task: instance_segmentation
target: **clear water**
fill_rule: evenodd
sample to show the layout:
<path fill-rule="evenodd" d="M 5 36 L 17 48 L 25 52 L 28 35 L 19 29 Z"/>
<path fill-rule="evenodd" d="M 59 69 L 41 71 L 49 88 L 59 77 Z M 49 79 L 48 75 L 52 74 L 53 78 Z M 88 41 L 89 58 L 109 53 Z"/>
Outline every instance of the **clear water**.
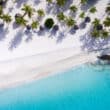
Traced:
<path fill-rule="evenodd" d="M 0 110 L 110 110 L 110 65 L 108 66 L 96 66 L 84 65 L 79 67 L 73 68 L 67 71 L 63 72 L 63 74 L 59 74 L 40 80 L 14 88 L 6 90 L 0 92 Z"/>

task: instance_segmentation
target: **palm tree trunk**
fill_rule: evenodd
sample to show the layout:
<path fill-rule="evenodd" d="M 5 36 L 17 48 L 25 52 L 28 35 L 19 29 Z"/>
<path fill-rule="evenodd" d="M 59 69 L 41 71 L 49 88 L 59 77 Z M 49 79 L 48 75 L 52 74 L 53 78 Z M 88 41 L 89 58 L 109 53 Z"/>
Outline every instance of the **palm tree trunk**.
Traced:
<path fill-rule="evenodd" d="M 28 13 L 26 12 L 25 12 L 22 17 L 24 18 L 24 16 Z"/>

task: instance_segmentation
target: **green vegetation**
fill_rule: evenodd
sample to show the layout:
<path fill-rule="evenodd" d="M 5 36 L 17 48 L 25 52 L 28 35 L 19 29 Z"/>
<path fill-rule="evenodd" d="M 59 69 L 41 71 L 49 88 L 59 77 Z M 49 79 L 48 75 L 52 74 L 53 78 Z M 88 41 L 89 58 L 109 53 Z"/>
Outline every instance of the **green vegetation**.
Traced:
<path fill-rule="evenodd" d="M 45 1 L 49 4 L 46 5 L 52 4 L 50 8 L 48 6 L 48 10 L 44 11 L 46 10 L 41 9 L 35 10 L 32 6 L 27 4 L 23 4 L 23 8 L 22 6 L 21 11 L 23 11 L 23 14 L 19 13 L 16 13 L 15 16 L 15 20 L 16 24 L 23 26 L 30 30 L 31 29 L 37 29 L 38 27 L 38 26 L 42 29 L 45 27 L 49 29 L 53 28 L 52 27 L 57 30 L 59 29 L 60 25 L 55 23 L 54 24 L 54 19 L 50 18 L 47 18 L 45 21 L 44 26 L 41 26 L 40 23 L 40 21 L 41 23 L 44 16 L 45 16 L 45 12 L 51 9 L 53 12 L 55 19 L 57 16 L 58 21 L 64 23 L 64 27 L 65 25 L 66 24 L 69 28 L 77 30 L 80 28 L 80 24 L 76 24 L 76 19 L 77 21 L 80 17 L 80 20 L 82 20 L 81 23 L 84 22 L 85 24 L 90 23 L 92 22 L 93 32 L 92 30 L 91 35 L 95 38 L 101 37 L 103 38 L 107 38 L 110 34 L 109 35 L 110 25 L 110 16 L 109 18 L 110 12 L 110 4 L 108 4 L 105 10 L 106 14 L 105 13 L 106 17 L 103 21 L 99 21 L 101 20 L 96 18 L 92 21 L 92 20 L 88 14 L 93 14 L 97 12 L 97 10 L 95 6 L 93 6 L 86 12 L 90 12 L 88 13 L 85 12 L 82 7 L 86 5 L 88 2 L 88 0 L 79 0 L 80 4 L 78 4 L 79 6 L 75 5 L 77 4 L 72 4 L 66 5 L 66 3 L 70 1 L 68 0 L 47 0 Z M 7 2 L 9 0 L 0 0 L 0 20 L 1 18 L 3 22 L 4 20 L 3 24 L 9 23 L 11 22 L 13 17 L 12 17 L 8 14 L 4 13 L 4 10 L 5 8 L 3 4 Z M 78 12 L 79 12 L 79 8 L 81 9 L 81 13 L 77 16 L 73 16 Z M 18 0 L 17 0 L 13 0 L 14 4 L 16 2 L 16 4 Z M 59 13 L 56 16 L 56 14 L 58 11 Z M 72 14 L 70 12 L 71 10 Z M 54 13 L 55 11 L 55 15 Z M 77 18 L 78 16 L 79 18 Z M 41 17 L 42 19 L 40 19 Z M 40 27 L 44 27 L 42 28 Z M 59 9 L 56 9 L 57 8 Z"/>
<path fill-rule="evenodd" d="M 38 15 L 41 17 L 45 15 L 45 14 L 43 9 L 38 9 L 40 10 L 37 10 Z"/>
<path fill-rule="evenodd" d="M 65 20 L 65 16 L 63 12 L 60 12 L 57 16 L 58 20 L 60 21 L 64 21 Z"/>
<path fill-rule="evenodd" d="M 33 14 L 34 10 L 35 12 L 34 7 L 33 9 L 30 5 L 24 4 L 23 8 L 21 9 L 25 12 L 24 13 L 23 17 L 27 14 L 29 18 L 31 18 Z"/>
<path fill-rule="evenodd" d="M 3 14 L 3 8 L 4 7 L 0 6 L 0 15 Z"/>
<path fill-rule="evenodd" d="M 94 7 L 91 7 L 89 11 L 90 13 L 94 13 L 98 11 L 97 10 L 96 7 L 92 6 Z"/>
<path fill-rule="evenodd" d="M 67 0 L 56 0 L 57 4 L 58 5 L 62 7 L 63 6 L 66 4 Z"/>
<path fill-rule="evenodd" d="M 2 18 L 4 22 L 9 23 L 10 23 L 12 19 L 10 15 L 6 14 L 4 14 L 0 17 Z"/>
<path fill-rule="evenodd" d="M 71 5 L 69 9 L 74 13 L 78 10 L 76 6 L 74 5 L 72 5 L 72 7 Z"/>
<path fill-rule="evenodd" d="M 106 13 L 110 14 L 110 6 L 107 6 L 106 9 Z"/>
<path fill-rule="evenodd" d="M 45 27 L 49 29 L 51 29 L 53 27 L 54 23 L 53 19 L 51 18 L 47 18 L 49 19 L 46 19 L 45 23 Z"/>
<path fill-rule="evenodd" d="M 104 30 L 100 33 L 102 33 L 102 37 L 104 38 L 108 38 L 109 34 L 109 32 L 105 30 Z"/>
<path fill-rule="evenodd" d="M 79 16 L 80 18 L 84 18 L 85 16 L 85 12 L 81 12 L 81 14 Z"/>
<path fill-rule="evenodd" d="M 92 37 L 99 38 L 97 37 L 108 38 L 109 36 L 109 32 L 105 29 L 103 29 L 103 25 L 106 27 L 110 27 L 110 19 L 108 16 L 103 22 L 103 24 L 101 24 L 99 19 L 95 18 L 93 22 L 92 21 L 93 27 L 93 31 L 91 33 Z"/>
<path fill-rule="evenodd" d="M 74 26 L 76 22 L 74 21 L 76 20 L 72 19 L 72 17 L 70 17 L 65 20 L 65 21 L 68 27 L 70 27 Z"/>
<path fill-rule="evenodd" d="M 106 17 L 106 18 L 103 23 L 105 27 L 110 27 L 110 17 Z"/>
<path fill-rule="evenodd" d="M 27 20 L 26 20 L 22 17 L 18 17 L 15 19 L 16 23 L 17 24 L 22 26 L 26 26 Z"/>
<path fill-rule="evenodd" d="M 52 3 L 54 1 L 52 0 L 45 0 L 49 3 Z"/>
<path fill-rule="evenodd" d="M 38 21 L 33 21 L 31 25 L 32 29 L 36 29 L 38 27 L 39 23 Z"/>
<path fill-rule="evenodd" d="M 95 18 L 93 22 L 92 23 L 94 26 L 95 27 L 100 24 L 100 20 L 96 18 Z"/>
<path fill-rule="evenodd" d="M 88 0 L 82 0 L 79 2 L 83 5 L 87 4 Z"/>
<path fill-rule="evenodd" d="M 91 32 L 92 37 L 96 38 L 100 37 L 100 32 L 95 29 Z"/>

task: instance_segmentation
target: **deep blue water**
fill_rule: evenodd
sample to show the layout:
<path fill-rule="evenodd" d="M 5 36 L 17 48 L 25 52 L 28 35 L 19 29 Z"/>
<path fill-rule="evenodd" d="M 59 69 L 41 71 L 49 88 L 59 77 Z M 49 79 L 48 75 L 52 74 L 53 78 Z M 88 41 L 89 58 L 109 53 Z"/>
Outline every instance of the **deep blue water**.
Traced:
<path fill-rule="evenodd" d="M 47 78 L 40 80 L 34 81 L 30 83 L 15 87 L 15 88 L 8 89 L 0 92 L 0 110 L 110 110 L 110 65 L 108 66 L 99 66 L 81 65 L 83 66 L 76 67 L 66 71 L 62 74 L 58 74 L 54 76 L 51 76 Z"/>

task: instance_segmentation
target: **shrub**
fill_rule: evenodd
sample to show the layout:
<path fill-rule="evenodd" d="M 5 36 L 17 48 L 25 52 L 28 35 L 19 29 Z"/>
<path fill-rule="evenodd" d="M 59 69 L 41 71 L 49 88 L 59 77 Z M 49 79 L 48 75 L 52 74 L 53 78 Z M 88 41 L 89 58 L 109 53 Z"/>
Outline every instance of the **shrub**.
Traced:
<path fill-rule="evenodd" d="M 45 27 L 49 29 L 51 29 L 53 27 L 54 23 L 53 19 L 51 18 L 47 18 L 49 19 L 46 19 L 45 23 Z"/>

